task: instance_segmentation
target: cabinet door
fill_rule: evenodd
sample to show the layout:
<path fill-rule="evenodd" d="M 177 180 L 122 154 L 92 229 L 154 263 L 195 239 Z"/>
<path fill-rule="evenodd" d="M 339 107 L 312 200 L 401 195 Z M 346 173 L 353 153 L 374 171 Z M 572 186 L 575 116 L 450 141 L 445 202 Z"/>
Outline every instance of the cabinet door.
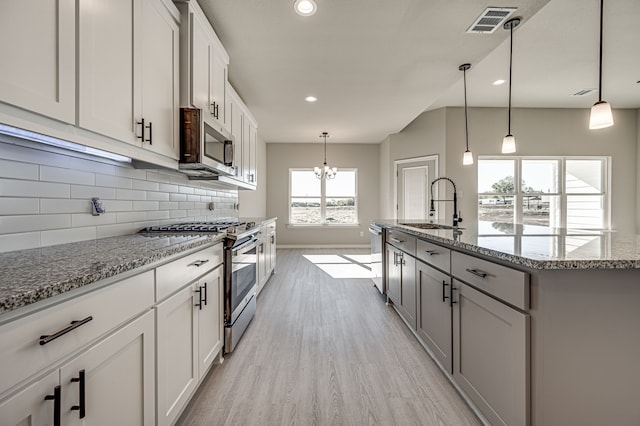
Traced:
<path fill-rule="evenodd" d="M 178 78 L 179 54 L 179 27 L 176 19 L 161 0 L 143 0 L 142 27 L 141 35 L 143 40 L 142 51 L 142 110 L 141 115 L 145 120 L 145 139 L 143 146 L 158 153 L 174 159 L 178 159 L 179 153 L 178 117 L 179 111 L 179 82 Z"/>
<path fill-rule="evenodd" d="M 191 22 L 192 33 L 190 59 L 191 78 L 190 97 L 191 102 L 194 107 L 202 109 L 202 114 L 205 118 L 211 113 L 211 69 L 213 48 L 208 28 L 208 23 L 203 21 L 196 13 L 190 13 L 189 17 Z"/>
<path fill-rule="evenodd" d="M 454 365 L 453 379 L 478 407 L 493 425 L 528 425 L 529 412 L 529 315 L 520 312 L 466 285 L 454 280 L 454 307 L 453 311 Z"/>
<path fill-rule="evenodd" d="M 243 162 L 242 166 L 243 168 L 243 174 L 242 172 L 244 182 L 251 183 L 251 179 L 250 175 L 251 171 L 251 151 L 250 136 L 251 126 L 249 118 L 245 114 L 243 118 L 242 129 L 242 142 L 243 150 L 242 148 Z"/>
<path fill-rule="evenodd" d="M 244 180 L 243 157 L 244 148 L 242 136 L 243 126 L 243 115 L 242 110 L 238 102 L 233 99 L 230 102 L 231 126 L 231 132 L 234 138 L 234 166 L 236 171 L 236 175 L 240 180 Z"/>
<path fill-rule="evenodd" d="M 227 121 L 230 121 L 230 116 L 228 119 L 225 113 L 226 101 L 227 64 L 220 50 L 220 48 L 214 45 L 212 65 L 212 69 L 211 82 L 212 86 L 211 91 L 211 95 L 212 107 L 214 108 L 213 117 L 228 130 L 230 130 Z"/>
<path fill-rule="evenodd" d="M 141 108 L 141 94 L 136 82 L 140 81 L 140 35 L 134 33 L 134 23 L 139 22 L 141 11 L 141 0 L 104 1 L 100 0 L 84 0 L 79 2 L 78 52 L 79 77 L 79 102 L 78 109 L 80 126 L 125 142 L 139 144 L 135 134 L 140 134 L 141 126 L 135 123 L 142 117 L 135 117 Z"/>
<path fill-rule="evenodd" d="M 257 184 L 257 129 L 250 121 L 249 126 L 249 183 Z"/>
<path fill-rule="evenodd" d="M 223 289 L 222 280 L 222 265 L 200 279 L 197 285 L 200 291 L 196 293 L 196 299 L 201 298 L 197 308 L 198 320 L 198 376 L 200 380 L 206 373 L 214 361 L 216 356 L 222 348 L 223 342 L 222 293 Z"/>
<path fill-rule="evenodd" d="M 416 290 L 415 267 L 415 259 L 411 256 L 405 253 L 400 253 L 400 259 L 401 277 L 400 281 L 401 285 L 401 302 L 399 308 L 401 314 L 414 330 L 416 329 L 416 311 L 417 307 Z"/>
<path fill-rule="evenodd" d="M 32 425 L 54 425 L 55 407 L 56 402 L 52 399 L 46 400 L 47 395 L 54 396 L 54 390 L 59 384 L 59 373 L 57 370 L 32 384 L 27 386 L 12 396 L 0 402 L 0 414 L 1 424 L 7 426 Z M 61 408 L 58 414 L 61 415 Z"/>
<path fill-rule="evenodd" d="M 401 292 L 400 288 L 401 272 L 398 259 L 399 252 L 395 250 L 388 244 L 386 249 L 387 257 L 388 280 L 387 285 L 387 295 L 390 300 L 397 305 L 399 305 L 401 301 Z"/>
<path fill-rule="evenodd" d="M 448 372 L 452 374 L 452 313 L 450 301 L 451 286 L 451 278 L 422 262 L 416 261 L 416 278 L 418 297 L 417 332 L 432 353 Z"/>
<path fill-rule="evenodd" d="M 60 382 L 63 387 L 62 398 L 62 425 L 155 425 L 154 336 L 154 313 L 150 311 L 93 346 L 60 369 Z M 84 388 L 84 407 L 82 405 L 81 389 Z M 84 418 L 80 418 L 84 408 Z"/>
<path fill-rule="evenodd" d="M 257 248 L 258 255 L 257 262 L 257 272 L 258 292 L 260 292 L 266 281 L 267 261 L 266 243 L 263 237 Z"/>
<path fill-rule="evenodd" d="M 182 409 L 189 399 L 198 382 L 197 325 L 195 312 L 194 285 L 190 285 L 157 306 L 157 381 L 158 425 L 168 425 L 173 423 Z"/>
<path fill-rule="evenodd" d="M 270 246 L 271 244 L 270 253 L 270 272 L 271 272 L 275 271 L 276 265 L 276 253 L 277 247 L 276 238 L 276 234 L 274 231 L 270 236 Z"/>
<path fill-rule="evenodd" d="M 61 0 L 56 2 L 48 0 L 29 1 L 2 2 L 0 17 L 0 100 L 71 124 L 75 124 L 75 0 Z"/>

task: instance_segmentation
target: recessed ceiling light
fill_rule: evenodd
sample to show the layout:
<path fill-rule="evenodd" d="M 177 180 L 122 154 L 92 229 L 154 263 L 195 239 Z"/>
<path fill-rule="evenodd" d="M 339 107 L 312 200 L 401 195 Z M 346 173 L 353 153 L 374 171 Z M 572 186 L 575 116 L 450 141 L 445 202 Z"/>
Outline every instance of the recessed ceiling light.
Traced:
<path fill-rule="evenodd" d="M 492 85 L 497 86 L 504 84 L 506 81 L 502 79 L 499 79 L 495 81 L 492 84 Z"/>
<path fill-rule="evenodd" d="M 317 97 L 313 96 L 307 96 L 306 98 L 305 96 L 305 101 L 311 103 L 315 102 L 319 99 Z"/>
<path fill-rule="evenodd" d="M 310 16 L 314 14 L 317 10 L 317 6 L 314 0 L 296 0 L 294 4 L 294 8 L 297 13 L 302 16 Z"/>

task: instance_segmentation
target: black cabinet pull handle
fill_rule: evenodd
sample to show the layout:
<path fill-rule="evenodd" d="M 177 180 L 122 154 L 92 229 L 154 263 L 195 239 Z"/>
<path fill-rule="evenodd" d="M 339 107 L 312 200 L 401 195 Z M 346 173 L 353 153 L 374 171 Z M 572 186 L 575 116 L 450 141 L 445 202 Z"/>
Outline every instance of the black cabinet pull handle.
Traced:
<path fill-rule="evenodd" d="M 194 305 L 200 309 L 198 310 L 202 310 L 202 304 L 203 306 L 202 299 L 202 286 L 198 286 L 198 287 L 195 291 L 197 294 L 198 292 L 198 302 Z"/>
<path fill-rule="evenodd" d="M 453 304 L 458 303 L 458 302 L 454 300 L 453 292 L 458 290 L 453 286 L 451 286 L 450 301 L 450 306 L 453 306 Z"/>
<path fill-rule="evenodd" d="M 404 240 L 400 240 L 395 238 L 391 238 L 390 237 L 391 241 L 398 243 L 400 243 L 404 242 Z"/>
<path fill-rule="evenodd" d="M 141 136 L 135 136 L 139 139 L 141 139 L 144 143 L 145 139 L 145 121 L 143 117 L 141 120 L 142 121 L 136 122 L 136 124 L 141 125 Z"/>
<path fill-rule="evenodd" d="M 54 387 L 54 395 L 46 395 L 44 399 L 47 400 L 54 400 L 54 407 L 53 426 L 61 426 L 61 387 L 62 386 L 58 385 Z"/>
<path fill-rule="evenodd" d="M 484 278 L 488 275 L 487 273 L 476 269 L 468 269 L 467 267 L 466 271 L 474 275 Z"/>
<path fill-rule="evenodd" d="M 203 301 L 205 306 L 208 304 L 207 299 L 207 282 L 205 282 L 203 287 L 204 299 Z"/>
<path fill-rule="evenodd" d="M 432 250 L 425 250 L 425 252 L 431 256 L 439 254 L 439 252 Z"/>
<path fill-rule="evenodd" d="M 206 259 L 204 260 L 199 260 L 189 265 L 190 266 L 194 266 L 199 267 L 208 262 L 209 262 L 210 259 Z"/>
<path fill-rule="evenodd" d="M 146 140 L 147 143 L 148 141 L 151 146 L 152 144 L 152 121 L 151 123 L 150 121 L 148 126 L 146 126 L 149 130 L 149 139 Z"/>
<path fill-rule="evenodd" d="M 72 378 L 71 381 L 73 383 L 77 382 L 79 391 L 79 405 L 73 405 L 71 408 L 72 411 L 77 410 L 79 411 L 79 418 L 81 419 L 85 417 L 86 411 L 85 386 L 85 369 L 80 370 L 77 378 Z"/>
<path fill-rule="evenodd" d="M 44 335 L 40 336 L 39 344 L 44 345 L 54 340 L 87 323 L 93 319 L 92 315 L 78 321 L 73 321 L 66 327 L 52 334 L 48 335 Z"/>
<path fill-rule="evenodd" d="M 271 235 L 270 241 L 271 239 L 271 244 L 274 244 L 275 242 L 275 236 L 273 235 Z"/>
<path fill-rule="evenodd" d="M 443 280 L 442 282 L 443 286 L 442 291 L 442 301 L 445 302 L 449 297 L 450 296 L 446 296 L 446 287 L 450 285 L 446 283 L 447 282 Z"/>

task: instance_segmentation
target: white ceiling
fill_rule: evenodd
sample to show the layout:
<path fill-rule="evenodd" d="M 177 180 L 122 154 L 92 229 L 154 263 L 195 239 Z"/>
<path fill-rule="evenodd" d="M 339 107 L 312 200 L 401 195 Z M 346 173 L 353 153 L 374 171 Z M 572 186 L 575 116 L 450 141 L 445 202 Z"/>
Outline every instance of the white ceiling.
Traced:
<path fill-rule="evenodd" d="M 532 107 L 589 108 L 597 98 L 597 92 L 582 97 L 570 96 L 583 88 L 597 88 L 599 0 L 505 0 L 497 3 L 483 0 L 317 0 L 318 12 L 310 17 L 300 17 L 293 11 L 293 0 L 198 0 L 230 55 L 229 79 L 257 119 L 261 136 L 266 142 L 320 142 L 320 132 L 329 131 L 332 143 L 376 143 L 401 130 L 423 111 L 444 106 L 463 105 L 462 73 L 457 67 L 466 61 L 473 64 L 467 74 L 469 106 L 506 106 L 508 85 L 492 86 L 491 81 L 508 77 L 509 32 L 501 28 L 492 34 L 466 34 L 466 30 L 487 6 L 518 7 L 515 15 L 523 18 L 522 24 L 514 30 L 513 107 Z M 616 108 L 640 108 L 640 0 L 608 0 L 605 4 L 605 38 L 603 96 Z M 312 104 L 303 101 L 306 95 L 318 96 L 319 101 Z"/>

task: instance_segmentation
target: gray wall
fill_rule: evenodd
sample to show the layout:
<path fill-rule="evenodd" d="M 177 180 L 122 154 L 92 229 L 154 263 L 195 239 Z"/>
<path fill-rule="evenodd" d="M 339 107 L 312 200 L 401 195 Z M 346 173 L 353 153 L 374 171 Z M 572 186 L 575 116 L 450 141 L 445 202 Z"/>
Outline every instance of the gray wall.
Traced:
<path fill-rule="evenodd" d="M 614 110 L 615 127 L 593 131 L 588 130 L 589 109 L 514 109 L 512 117 L 512 132 L 516 137 L 518 149 L 517 155 L 603 155 L 612 157 L 612 228 L 626 232 L 636 232 L 636 225 L 640 227 L 640 220 L 636 216 L 638 178 L 636 173 L 640 162 L 638 151 L 640 144 L 638 133 L 640 118 L 637 110 Z M 440 154 L 440 174 L 452 178 L 463 192 L 460 203 L 463 215 L 467 220 L 465 226 L 469 227 L 477 215 L 477 155 L 500 155 L 501 141 L 507 130 L 507 110 L 502 108 L 470 108 L 469 113 L 470 148 L 476 159 L 474 166 L 462 166 L 462 157 L 465 147 L 464 122 L 464 110 L 460 108 L 444 108 L 424 113 L 397 135 L 390 135 L 389 161 L 380 160 L 392 170 L 393 160 L 409 154 L 415 156 Z M 380 184 L 385 190 L 384 199 L 393 199 L 392 177 L 389 173 L 389 180 Z"/>
<path fill-rule="evenodd" d="M 291 228 L 287 226 L 289 220 L 288 215 L 289 169 L 311 167 L 321 164 L 324 156 L 322 144 L 310 144 L 268 143 L 267 148 L 267 216 L 277 216 L 278 246 L 348 246 L 369 245 L 368 227 L 371 221 L 379 216 L 379 171 L 380 161 L 379 156 L 380 144 L 327 144 L 327 158 L 329 165 L 337 167 L 339 173 L 341 168 L 358 168 L 358 216 L 359 226 L 343 228 L 329 227 L 318 227 L 311 229 Z"/>

